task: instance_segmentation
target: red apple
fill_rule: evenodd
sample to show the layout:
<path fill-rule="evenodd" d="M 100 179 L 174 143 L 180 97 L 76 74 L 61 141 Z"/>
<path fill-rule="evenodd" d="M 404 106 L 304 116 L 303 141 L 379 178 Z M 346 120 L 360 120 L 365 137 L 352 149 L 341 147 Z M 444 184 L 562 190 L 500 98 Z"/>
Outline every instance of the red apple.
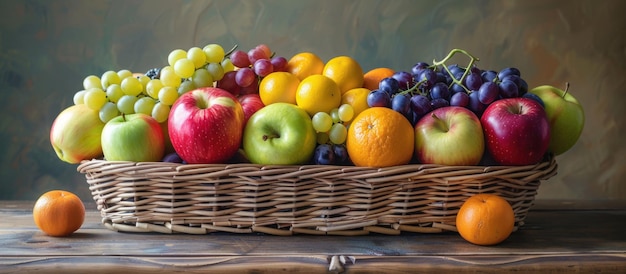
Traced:
<path fill-rule="evenodd" d="M 253 93 L 255 94 L 246 94 L 238 97 L 238 99 L 243 109 L 244 113 L 244 127 L 247 122 L 252 115 L 257 111 L 265 106 L 260 97 L 259 94 Z"/>
<path fill-rule="evenodd" d="M 421 163 L 430 164 L 453 165 L 475 165 L 479 163 L 484 151 L 484 141 L 483 132 L 479 118 L 473 112 L 466 108 L 457 106 L 449 106 L 436 109 L 422 117 L 417 123 L 415 127 L 415 152 L 417 157 Z"/>
<path fill-rule="evenodd" d="M 539 162 L 547 152 L 550 139 L 550 127 L 545 110 L 538 102 L 527 98 L 510 98 L 495 101 L 486 108 L 481 118 L 481 122 L 484 132 L 487 150 L 496 162 L 502 165 L 524 165 L 535 164 Z"/>
<path fill-rule="evenodd" d="M 223 89 L 211 87 L 206 87 L 193 90 L 182 95 L 177 100 L 171 108 L 168 120 L 168 131 L 173 148 L 186 163 L 224 163 L 236 153 L 241 144 L 244 121 L 244 113 L 241 105 L 235 96 Z"/>

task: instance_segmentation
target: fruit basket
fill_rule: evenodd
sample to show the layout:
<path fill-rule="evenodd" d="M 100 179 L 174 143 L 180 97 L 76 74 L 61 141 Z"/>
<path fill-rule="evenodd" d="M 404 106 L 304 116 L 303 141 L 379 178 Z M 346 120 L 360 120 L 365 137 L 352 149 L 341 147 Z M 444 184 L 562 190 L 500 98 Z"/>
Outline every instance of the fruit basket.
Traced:
<path fill-rule="evenodd" d="M 142 232 L 204 234 L 216 232 L 241 233 L 262 233 L 276 235 L 310 234 L 315 235 L 362 235 L 370 233 L 397 235 L 403 232 L 432 233 L 455 231 L 455 216 L 463 202 L 476 193 L 495 193 L 508 200 L 515 212 L 515 228 L 522 226 L 541 183 L 557 173 L 557 164 L 554 156 L 547 156 L 537 164 L 521 166 L 456 166 L 412 164 L 381 168 L 331 165 L 309 165 L 271 166 L 241 163 L 231 164 L 184 164 L 160 162 L 134 162 L 95 160 L 83 161 L 76 170 L 84 174 L 105 226 L 110 229 L 122 232 Z"/>

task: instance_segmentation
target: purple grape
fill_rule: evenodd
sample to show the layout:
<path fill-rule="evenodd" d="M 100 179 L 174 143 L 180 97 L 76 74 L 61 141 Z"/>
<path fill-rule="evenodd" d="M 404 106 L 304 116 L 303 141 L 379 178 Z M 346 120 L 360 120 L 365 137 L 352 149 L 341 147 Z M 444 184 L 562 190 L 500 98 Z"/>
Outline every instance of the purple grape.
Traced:
<path fill-rule="evenodd" d="M 453 64 L 448 66 L 448 70 L 449 70 L 451 74 L 455 76 L 460 73 L 461 76 L 465 71 L 466 70 L 460 67 L 456 64 Z M 460 77 L 456 78 L 459 79 L 460 79 Z"/>
<path fill-rule="evenodd" d="M 543 101 L 540 97 L 535 94 L 531 93 L 526 93 L 521 96 L 521 97 L 530 99 L 534 100 L 540 104 L 541 106 L 545 108 L 545 105 Z"/>
<path fill-rule="evenodd" d="M 441 99 L 449 100 L 451 95 L 451 93 L 446 84 L 440 82 L 438 83 L 437 83 L 431 88 L 430 93 L 431 98 L 434 99 L 443 98 Z"/>
<path fill-rule="evenodd" d="M 469 99 L 468 108 L 473 112 L 479 117 L 481 116 L 484 111 L 486 107 L 486 105 L 480 102 L 479 97 L 479 93 L 477 92 L 473 92 L 469 94 Z"/>
<path fill-rule="evenodd" d="M 331 165 L 335 163 L 335 157 L 333 149 L 331 145 L 329 144 L 321 144 L 316 147 L 316 148 L 314 152 L 314 163 L 320 165 Z"/>
<path fill-rule="evenodd" d="M 411 72 L 414 75 L 420 75 L 423 70 L 429 67 L 429 64 L 424 62 L 418 62 L 412 67 Z"/>
<path fill-rule="evenodd" d="M 453 106 L 457 106 L 464 107 L 468 106 L 469 102 L 469 95 L 465 92 L 458 92 L 451 96 L 450 101 L 450 105 Z"/>
<path fill-rule="evenodd" d="M 519 92 L 518 96 L 522 96 L 526 94 L 528 91 L 528 85 L 526 81 L 522 78 L 520 78 L 520 85 L 518 87 Z"/>
<path fill-rule="evenodd" d="M 256 75 L 254 71 L 250 68 L 240 68 L 236 73 L 235 80 L 237 84 L 241 87 L 247 87 L 251 85 L 254 81 L 256 79 Z"/>
<path fill-rule="evenodd" d="M 447 83 L 448 79 L 446 78 L 450 76 L 447 76 L 442 72 L 438 71 L 437 73 L 436 71 L 436 83 Z"/>
<path fill-rule="evenodd" d="M 427 87 L 430 87 L 436 83 L 437 77 L 436 73 L 433 70 L 429 69 L 424 69 L 420 75 L 419 73 L 418 79 L 417 77 L 416 82 L 420 82 L 424 81 L 424 85 Z"/>
<path fill-rule="evenodd" d="M 233 65 L 237 67 L 242 68 L 247 67 L 251 65 L 247 52 L 241 51 L 242 50 L 237 50 L 233 52 L 232 52 L 229 57 Z"/>
<path fill-rule="evenodd" d="M 397 71 L 399 72 L 395 72 L 392 76 L 392 78 L 396 79 L 397 82 L 400 90 L 407 90 L 411 88 L 414 84 L 413 80 L 413 76 L 409 73 L 404 71 Z"/>
<path fill-rule="evenodd" d="M 483 84 L 482 84 L 478 90 L 478 97 L 480 102 L 487 105 L 495 101 L 499 94 L 498 84 L 494 82 L 487 82 Z"/>
<path fill-rule="evenodd" d="M 418 116 L 422 116 L 431 111 L 431 106 L 430 101 L 426 96 L 417 94 L 419 95 L 413 95 L 411 98 L 411 108 L 414 113 Z"/>
<path fill-rule="evenodd" d="M 391 104 L 391 108 L 395 111 L 401 113 L 401 114 L 406 115 L 411 111 L 411 102 L 410 98 L 408 94 L 396 94 L 392 99 Z"/>
<path fill-rule="evenodd" d="M 482 70 L 478 68 L 478 67 L 474 65 L 474 67 L 473 65 L 470 69 L 470 73 L 475 73 L 479 75 L 481 75 L 482 71 Z"/>
<path fill-rule="evenodd" d="M 271 60 L 272 65 L 274 69 L 274 71 L 286 71 L 286 69 L 288 61 L 285 57 L 279 56 L 275 57 L 274 56 Z"/>
<path fill-rule="evenodd" d="M 398 92 L 399 90 L 399 85 L 398 81 L 394 78 L 390 77 L 389 77 L 382 79 L 379 83 L 379 90 L 386 92 L 388 95 L 392 95 Z"/>
<path fill-rule="evenodd" d="M 273 72 L 273 67 L 272 62 L 268 59 L 258 59 L 253 65 L 254 70 L 255 74 L 259 76 L 264 77 Z"/>
<path fill-rule="evenodd" d="M 513 81 L 508 80 L 504 80 L 498 84 L 499 92 L 500 96 L 503 98 L 512 98 L 517 97 L 519 96 L 519 92 L 518 87 Z"/>
<path fill-rule="evenodd" d="M 513 67 L 509 67 L 502 70 L 498 73 L 498 78 L 501 79 L 508 75 L 514 75 L 521 76 L 521 71 L 520 73 L 519 69 Z"/>
<path fill-rule="evenodd" d="M 519 87 L 520 83 L 521 77 L 520 77 L 516 75 L 508 75 L 500 79 L 501 83 L 503 81 L 512 81 L 514 83 Z"/>
<path fill-rule="evenodd" d="M 454 83 L 449 89 L 453 95 L 454 94 L 461 92 L 465 93 L 466 92 L 464 88 L 461 85 Z"/>
<path fill-rule="evenodd" d="M 347 150 L 344 144 L 340 145 L 335 144 L 331 147 L 333 147 L 333 151 L 335 158 L 335 164 L 343 165 L 348 163 L 349 158 Z"/>
<path fill-rule="evenodd" d="M 431 102 L 431 107 L 433 110 L 436 109 L 443 107 L 450 106 L 450 105 L 449 101 L 441 98 L 436 98 L 438 99 L 433 99 Z"/>
<path fill-rule="evenodd" d="M 480 74 L 472 72 L 472 73 L 467 74 L 464 82 L 466 87 L 471 90 L 477 90 L 480 88 L 483 83 L 482 78 L 480 75 Z"/>
<path fill-rule="evenodd" d="M 388 93 L 381 90 L 373 90 L 368 94 L 367 98 L 367 102 L 369 107 L 390 107 L 391 103 L 390 95 Z"/>
<path fill-rule="evenodd" d="M 484 83 L 485 82 L 493 82 L 496 78 L 498 74 L 496 71 L 490 70 L 486 70 L 481 73 L 481 77 Z"/>
<path fill-rule="evenodd" d="M 162 162 L 180 163 L 182 163 L 184 162 L 182 158 L 175 152 L 173 152 L 166 155 L 162 158 Z"/>

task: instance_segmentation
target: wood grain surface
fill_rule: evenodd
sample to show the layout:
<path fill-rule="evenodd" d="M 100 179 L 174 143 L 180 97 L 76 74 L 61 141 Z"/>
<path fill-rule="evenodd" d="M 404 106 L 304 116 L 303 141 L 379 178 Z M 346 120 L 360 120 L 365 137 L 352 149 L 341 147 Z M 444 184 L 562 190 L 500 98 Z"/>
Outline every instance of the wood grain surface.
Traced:
<path fill-rule="evenodd" d="M 69 237 L 57 238 L 47 236 L 37 229 L 32 220 L 32 202 L 0 201 L 0 273 L 22 273 L 26 272 L 49 273 L 170 273 L 180 271 L 195 273 L 208 272 L 221 273 L 413 273 L 417 271 L 466 273 L 473 272 L 587 272 L 620 273 L 626 269 L 626 205 L 614 202 L 610 208 L 597 203 L 591 208 L 570 203 L 546 203 L 544 207 L 539 206 L 530 212 L 525 226 L 515 232 L 503 243 L 490 247 L 471 245 L 454 233 L 428 234 L 405 233 L 395 236 L 373 234 L 365 236 L 320 236 L 298 235 L 285 237 L 260 234 L 244 234 L 218 233 L 206 235 L 195 235 L 143 233 L 122 233 L 109 230 L 103 227 L 94 205 L 89 204 L 85 222 L 81 229 Z"/>

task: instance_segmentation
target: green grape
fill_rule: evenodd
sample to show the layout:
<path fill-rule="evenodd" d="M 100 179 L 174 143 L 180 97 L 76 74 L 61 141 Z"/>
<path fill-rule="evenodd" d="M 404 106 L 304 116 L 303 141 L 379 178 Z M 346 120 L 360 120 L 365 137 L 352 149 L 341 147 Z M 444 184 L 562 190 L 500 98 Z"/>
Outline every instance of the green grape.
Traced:
<path fill-rule="evenodd" d="M 223 68 L 220 63 L 210 63 L 206 65 L 206 70 L 211 74 L 212 78 L 214 81 L 218 81 L 222 79 L 225 73 Z"/>
<path fill-rule="evenodd" d="M 142 93 L 143 91 L 146 95 L 147 94 L 146 87 L 148 82 L 151 80 L 150 77 L 149 77 L 145 75 L 140 75 L 142 76 L 138 76 L 137 78 L 141 84 L 142 86 Z"/>
<path fill-rule="evenodd" d="M 205 65 L 207 56 L 203 50 L 198 47 L 191 47 L 187 52 L 186 58 L 192 61 L 196 69 L 201 67 Z"/>
<path fill-rule="evenodd" d="M 170 106 L 178 99 L 179 95 L 178 91 L 175 88 L 171 87 L 162 87 L 158 94 L 158 98 L 160 102 L 166 105 Z"/>
<path fill-rule="evenodd" d="M 118 72 L 112 71 L 106 71 L 101 77 L 101 84 L 102 88 L 107 89 L 110 85 L 114 84 L 118 84 L 118 86 L 121 82 L 121 79 L 117 73 Z"/>
<path fill-rule="evenodd" d="M 119 111 L 117 108 L 116 104 L 115 104 L 111 102 L 107 102 L 100 110 L 99 112 L 99 116 L 100 120 L 104 123 L 106 123 L 112 119 L 120 115 Z"/>
<path fill-rule="evenodd" d="M 190 91 L 195 89 L 196 88 L 194 82 L 192 81 L 184 81 L 178 88 L 178 92 L 179 96 Z"/>
<path fill-rule="evenodd" d="M 330 115 L 332 119 L 333 123 L 339 123 L 341 121 L 339 117 L 338 110 L 338 108 L 335 108 L 331 110 Z"/>
<path fill-rule="evenodd" d="M 344 122 L 348 122 L 352 119 L 354 115 L 354 111 L 353 107 L 349 104 L 343 104 L 339 107 L 338 112 L 338 116 L 340 120 Z"/>
<path fill-rule="evenodd" d="M 168 64 L 173 67 L 177 60 L 184 58 L 187 58 L 187 52 L 184 50 L 180 49 L 176 49 L 172 51 L 171 51 L 168 56 Z"/>
<path fill-rule="evenodd" d="M 125 94 L 124 93 L 119 84 L 112 84 L 108 86 L 106 90 L 106 94 L 110 102 L 116 103 L 119 99 L 121 97 Z"/>
<path fill-rule="evenodd" d="M 191 78 L 191 82 L 192 80 L 196 88 L 213 86 L 213 78 L 209 72 L 205 69 L 202 68 L 195 71 Z"/>
<path fill-rule="evenodd" d="M 151 115 L 152 111 L 153 108 L 156 103 L 155 99 L 154 99 L 150 97 L 142 97 L 138 99 L 137 99 L 133 106 L 134 108 L 134 112 L 137 113 L 142 113 L 147 115 Z"/>
<path fill-rule="evenodd" d="M 84 104 L 84 96 L 86 92 L 86 90 L 82 90 L 77 92 L 76 92 L 73 97 L 73 101 L 75 105 Z"/>
<path fill-rule="evenodd" d="M 94 75 L 89 75 L 91 76 L 87 76 L 83 81 L 83 86 L 85 90 L 87 90 L 91 88 L 98 88 L 102 89 L 102 86 L 101 81 L 99 77 Z"/>
<path fill-rule="evenodd" d="M 195 68 L 194 63 L 190 60 L 186 58 L 182 58 L 182 59 L 177 60 L 174 66 L 173 66 L 175 74 L 177 75 L 181 78 L 188 78 L 192 76 L 195 70 Z"/>
<path fill-rule="evenodd" d="M 121 70 L 117 72 L 117 73 L 120 78 L 120 80 L 122 80 L 129 77 L 132 77 L 133 73 L 131 71 L 127 70 Z"/>
<path fill-rule="evenodd" d="M 100 110 L 101 107 L 107 102 L 106 93 L 100 88 L 91 88 L 87 90 L 86 91 L 83 98 L 85 105 L 87 105 L 90 109 L 95 110 Z"/>
<path fill-rule="evenodd" d="M 318 132 L 328 132 L 331 128 L 333 124 L 333 121 L 331 117 L 328 113 L 322 112 L 317 112 L 312 118 L 312 122 L 314 129 Z"/>
<path fill-rule="evenodd" d="M 118 100 L 117 105 L 117 107 L 120 112 L 126 114 L 130 114 L 134 113 L 134 105 L 138 98 L 134 96 L 128 95 L 124 95 Z"/>
<path fill-rule="evenodd" d="M 329 138 L 332 143 L 337 144 L 342 144 L 346 141 L 347 133 L 347 129 L 344 125 L 340 123 L 335 123 L 331 128 L 329 132 Z"/>
<path fill-rule="evenodd" d="M 226 58 L 220 62 L 220 64 L 222 67 L 224 71 L 224 73 L 232 71 L 234 71 L 235 67 L 229 58 Z"/>
<path fill-rule="evenodd" d="M 128 77 L 124 79 L 123 79 L 120 86 L 123 92 L 128 95 L 135 96 L 139 95 L 143 91 L 143 87 L 141 83 L 137 78 L 133 77 Z"/>
<path fill-rule="evenodd" d="M 151 115 L 157 122 L 161 123 L 165 122 L 168 118 L 170 110 L 170 106 L 163 104 L 159 102 L 155 104 L 153 109 Z"/>
<path fill-rule="evenodd" d="M 317 143 L 320 144 L 327 144 L 329 140 L 329 136 L 328 132 L 318 132 L 316 138 L 317 136 Z"/>
<path fill-rule="evenodd" d="M 209 44 L 204 47 L 203 50 L 206 56 L 206 61 L 210 63 L 217 63 L 221 62 L 224 58 L 225 54 L 225 52 L 222 46 L 218 44 Z"/>
<path fill-rule="evenodd" d="M 146 86 L 146 93 L 151 97 L 155 99 L 159 98 L 158 97 L 158 93 L 163 86 L 163 85 L 160 79 L 153 79 L 149 81 Z"/>
<path fill-rule="evenodd" d="M 177 87 L 181 85 L 181 77 L 178 76 L 174 71 L 173 67 L 169 66 L 167 66 L 163 68 L 162 67 L 161 72 L 160 79 L 164 87 L 165 86 Z"/>

